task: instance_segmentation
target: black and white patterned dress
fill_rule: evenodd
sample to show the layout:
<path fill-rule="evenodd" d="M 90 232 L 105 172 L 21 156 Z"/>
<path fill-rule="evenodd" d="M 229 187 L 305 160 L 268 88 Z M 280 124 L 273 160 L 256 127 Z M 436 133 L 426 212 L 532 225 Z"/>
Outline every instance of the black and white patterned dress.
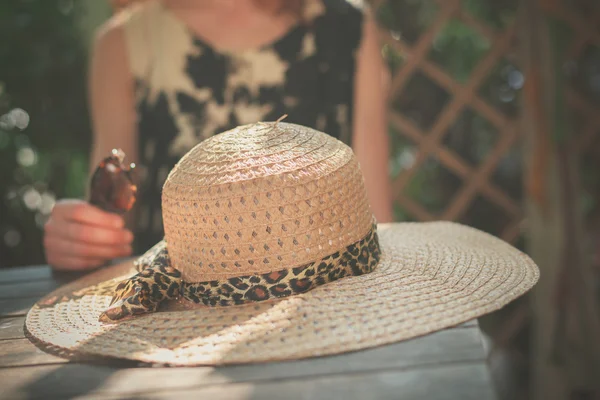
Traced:
<path fill-rule="evenodd" d="M 168 173 L 179 159 L 201 140 L 239 125 L 260 121 L 273 121 L 287 113 L 286 122 L 296 123 L 319 129 L 351 145 L 355 61 L 362 34 L 363 8 L 354 0 L 307 0 L 302 23 L 295 25 L 282 36 L 270 44 L 244 52 L 230 53 L 216 50 L 196 35 L 158 0 L 151 0 L 142 6 L 129 11 L 123 24 L 127 43 L 130 67 L 135 80 L 139 139 L 139 161 L 145 172 L 136 206 L 135 253 L 142 253 L 162 238 L 161 190 Z"/>

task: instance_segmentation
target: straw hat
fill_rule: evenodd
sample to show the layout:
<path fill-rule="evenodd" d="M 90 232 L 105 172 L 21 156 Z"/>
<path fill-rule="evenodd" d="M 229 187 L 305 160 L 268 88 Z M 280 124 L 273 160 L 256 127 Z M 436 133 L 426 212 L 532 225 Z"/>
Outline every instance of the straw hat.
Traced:
<path fill-rule="evenodd" d="M 496 237 L 469 227 L 449 222 L 376 224 L 370 209 L 359 165 L 351 149 L 329 135 L 294 124 L 278 122 L 245 125 L 203 141 L 182 158 L 169 175 L 163 187 L 162 202 L 165 238 L 139 259 L 97 271 L 46 296 L 30 310 L 25 321 L 29 338 L 44 349 L 68 357 L 110 357 L 173 365 L 213 365 L 284 360 L 341 353 L 404 340 L 462 323 L 500 308 L 530 289 L 538 280 L 539 270 L 529 257 Z"/>

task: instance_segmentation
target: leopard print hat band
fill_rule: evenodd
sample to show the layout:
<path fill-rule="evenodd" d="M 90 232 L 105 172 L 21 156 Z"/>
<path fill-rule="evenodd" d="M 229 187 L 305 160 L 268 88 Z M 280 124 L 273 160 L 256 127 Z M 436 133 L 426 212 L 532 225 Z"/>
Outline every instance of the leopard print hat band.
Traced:
<path fill-rule="evenodd" d="M 171 265 L 166 244 L 164 239 L 133 263 L 139 273 L 122 282 L 116 287 L 114 296 L 110 306 L 99 318 L 102 322 L 109 322 L 128 317 L 156 311 L 162 302 L 180 298 L 209 306 L 230 306 L 262 301 L 304 293 L 318 286 L 349 276 L 357 276 L 372 272 L 379 260 L 381 254 L 377 232 L 377 227 L 374 223 L 368 234 L 360 240 L 346 247 L 345 251 L 338 251 L 319 260 L 296 267 L 260 274 L 255 274 L 203 282 L 186 282 L 181 279 L 181 273 Z"/>

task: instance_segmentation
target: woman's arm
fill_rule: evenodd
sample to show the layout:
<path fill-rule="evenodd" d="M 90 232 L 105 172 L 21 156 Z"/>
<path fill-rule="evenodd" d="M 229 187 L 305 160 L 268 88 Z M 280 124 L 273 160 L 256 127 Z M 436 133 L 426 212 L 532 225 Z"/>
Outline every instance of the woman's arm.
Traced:
<path fill-rule="evenodd" d="M 135 126 L 135 117 L 134 90 L 133 80 L 130 72 L 124 32 L 118 20 L 111 20 L 98 31 L 94 44 L 89 72 L 89 103 L 92 120 L 93 136 L 93 142 L 90 160 L 92 173 L 96 166 L 104 157 L 108 156 L 113 148 L 121 148 L 127 156 L 127 162 L 137 162 L 137 134 Z"/>
<path fill-rule="evenodd" d="M 389 153 L 389 144 L 387 126 L 387 106 L 389 82 L 389 74 L 382 59 L 376 26 L 371 14 L 365 12 L 365 19 L 362 42 L 357 57 L 357 70 L 355 78 L 355 102 L 353 144 L 355 153 L 359 161 L 364 175 L 367 192 L 375 216 L 379 222 L 392 222 L 394 218 L 388 165 Z"/>
<path fill-rule="evenodd" d="M 126 163 L 138 163 L 136 118 L 134 94 L 134 84 L 130 69 L 124 29 L 117 16 L 107 22 L 97 33 L 93 49 L 89 73 L 89 102 L 92 120 L 93 138 L 90 159 L 90 173 L 92 173 L 100 161 L 109 155 L 112 149 L 120 147 L 126 155 Z M 134 226 L 133 214 L 126 215 L 126 224 L 130 229 Z"/>
<path fill-rule="evenodd" d="M 127 60 L 122 31 L 111 22 L 99 32 L 93 49 L 89 80 L 90 105 L 93 125 L 93 147 L 91 157 L 91 165 L 92 171 L 100 160 L 108 155 L 112 148 L 119 147 L 133 160 L 137 159 L 135 140 L 133 99 L 133 89 L 128 71 Z M 120 216 L 102 211 L 82 200 L 64 199 L 57 202 L 44 228 L 44 246 L 47 262 L 56 269 L 83 270 L 96 267 L 108 260 L 131 255 L 132 233 L 123 227 L 125 222 Z"/>

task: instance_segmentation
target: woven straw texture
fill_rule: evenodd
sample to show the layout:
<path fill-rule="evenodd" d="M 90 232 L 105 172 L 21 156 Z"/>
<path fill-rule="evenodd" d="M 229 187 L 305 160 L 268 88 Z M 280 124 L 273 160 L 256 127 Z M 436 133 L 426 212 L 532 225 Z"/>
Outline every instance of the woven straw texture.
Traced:
<path fill-rule="evenodd" d="M 163 188 L 162 200 L 163 220 L 171 261 L 188 282 L 227 278 L 244 274 L 275 271 L 300 265 L 319 259 L 361 239 L 371 229 L 372 217 L 360 168 L 351 148 L 331 136 L 306 127 L 281 122 L 244 125 L 201 142 L 183 157 L 170 173 Z"/>
<path fill-rule="evenodd" d="M 111 324 L 98 322 L 98 317 L 109 305 L 117 282 L 136 274 L 131 263 L 103 269 L 54 292 L 36 304 L 26 316 L 26 330 L 31 339 L 43 348 L 67 357 L 112 357 L 172 365 L 216 365 L 294 359 L 352 351 L 415 337 L 467 321 L 502 307 L 531 288 L 538 279 L 538 268 L 527 256 L 501 240 L 472 228 L 449 222 L 383 224 L 377 227 L 382 255 L 374 271 L 364 275 L 347 277 L 289 297 L 238 306 L 216 307 L 199 306 L 185 300 L 172 301 L 161 311 Z M 260 123 L 240 127 L 206 140 L 185 155 L 169 175 L 163 189 L 163 210 L 166 242 L 172 266 L 180 270 L 186 282 L 196 282 L 279 270 L 309 263 L 341 250 L 362 238 L 370 230 L 373 219 L 358 163 L 349 147 L 322 132 L 286 123 Z"/>
<path fill-rule="evenodd" d="M 448 222 L 390 224 L 378 227 L 384 257 L 374 272 L 358 277 L 345 278 L 314 289 L 307 293 L 280 300 L 233 307 L 199 307 L 183 310 L 176 305 L 173 311 L 160 312 L 115 324 L 102 324 L 96 319 L 110 302 L 105 289 L 133 271 L 129 263 L 96 273 L 55 292 L 48 297 L 68 295 L 93 283 L 109 281 L 96 288 L 89 288 L 83 297 L 63 301 L 52 307 L 33 306 L 26 319 L 26 329 L 38 342 L 70 354 L 117 357 L 152 363 L 187 366 L 196 365 L 215 365 L 293 359 L 346 352 L 394 342 L 425 334 L 461 323 L 498 309 L 530 289 L 538 279 L 538 268 L 527 256 L 499 239 L 471 228 Z"/>

